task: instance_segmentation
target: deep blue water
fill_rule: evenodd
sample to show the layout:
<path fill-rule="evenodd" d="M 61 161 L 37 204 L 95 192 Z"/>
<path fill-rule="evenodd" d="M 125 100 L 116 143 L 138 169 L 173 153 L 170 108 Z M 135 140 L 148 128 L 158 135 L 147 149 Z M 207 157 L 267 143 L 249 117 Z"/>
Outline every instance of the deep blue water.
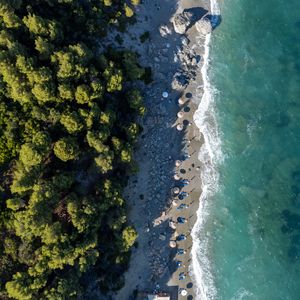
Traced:
<path fill-rule="evenodd" d="M 211 67 L 209 73 L 213 86 L 219 91 L 215 96 L 215 106 L 224 160 L 218 165 L 219 179 L 219 190 L 211 200 L 210 217 L 206 224 L 207 231 L 210 235 L 210 257 L 214 284 L 217 290 L 217 300 L 242 299 L 277 300 L 300 300 L 300 0 L 265 0 L 261 1 L 241 0 L 220 0 L 222 22 L 213 34 L 210 46 Z"/>

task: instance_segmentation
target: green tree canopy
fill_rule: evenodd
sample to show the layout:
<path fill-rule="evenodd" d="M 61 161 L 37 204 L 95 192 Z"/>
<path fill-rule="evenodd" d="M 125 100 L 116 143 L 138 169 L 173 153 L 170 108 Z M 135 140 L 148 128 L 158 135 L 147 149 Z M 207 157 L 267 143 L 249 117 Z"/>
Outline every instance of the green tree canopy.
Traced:
<path fill-rule="evenodd" d="M 124 229 L 122 233 L 122 243 L 123 249 L 125 252 L 128 251 L 135 242 L 137 237 L 137 234 L 134 228 L 129 226 Z"/>
<path fill-rule="evenodd" d="M 77 143 L 76 140 L 70 137 L 66 137 L 68 138 L 63 138 L 57 141 L 54 145 L 54 154 L 61 160 L 65 162 L 69 160 L 73 160 L 77 158 L 79 154 L 79 148 Z"/>
<path fill-rule="evenodd" d="M 76 111 L 71 112 L 73 113 L 66 113 L 62 115 L 60 120 L 61 124 L 65 127 L 68 132 L 72 134 L 80 131 L 83 129 L 83 125 L 82 121 L 80 117 Z"/>

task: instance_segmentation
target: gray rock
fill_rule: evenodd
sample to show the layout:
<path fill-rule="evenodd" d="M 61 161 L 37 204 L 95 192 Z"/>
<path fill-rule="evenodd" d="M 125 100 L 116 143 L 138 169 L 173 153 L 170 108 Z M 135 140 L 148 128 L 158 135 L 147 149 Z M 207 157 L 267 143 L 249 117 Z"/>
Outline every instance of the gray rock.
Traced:
<path fill-rule="evenodd" d="M 181 39 L 182 45 L 187 46 L 189 43 L 190 42 L 188 38 L 184 37 Z"/>
<path fill-rule="evenodd" d="M 206 16 L 195 23 L 196 28 L 198 32 L 204 35 L 206 35 L 212 32 L 212 26 L 210 21 Z"/>
<path fill-rule="evenodd" d="M 197 60 L 194 56 L 194 58 L 192 58 L 191 63 L 192 66 L 196 66 L 197 64 Z"/>
<path fill-rule="evenodd" d="M 185 33 L 187 29 L 190 25 L 192 21 L 192 14 L 188 12 L 183 12 L 183 13 L 176 15 L 173 20 L 174 31 L 180 34 L 184 34 Z"/>

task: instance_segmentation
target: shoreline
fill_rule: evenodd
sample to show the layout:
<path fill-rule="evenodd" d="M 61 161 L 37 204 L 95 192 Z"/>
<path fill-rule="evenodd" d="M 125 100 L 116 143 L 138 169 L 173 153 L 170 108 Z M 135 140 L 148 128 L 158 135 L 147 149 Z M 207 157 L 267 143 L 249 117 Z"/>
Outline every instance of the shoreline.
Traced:
<path fill-rule="evenodd" d="M 191 279 L 191 252 L 193 241 L 191 233 L 197 220 L 197 214 L 201 192 L 200 163 L 198 156 L 200 148 L 204 141 L 203 137 L 194 121 L 194 116 L 203 95 L 203 84 L 201 70 L 203 62 L 205 36 L 201 37 L 194 26 L 188 29 L 184 35 L 173 33 L 166 16 L 165 10 L 170 18 L 186 9 L 199 9 L 199 1 L 178 0 L 176 6 L 167 0 L 164 6 L 160 6 L 156 3 L 146 1 L 138 7 L 138 22 L 129 29 L 129 37 L 140 34 L 136 28 L 143 22 L 143 30 L 150 32 L 151 42 L 136 46 L 129 40 L 125 40 L 132 49 L 140 53 L 143 65 L 152 67 L 154 79 L 153 83 L 145 87 L 145 104 L 147 108 L 146 117 L 140 122 L 144 129 L 139 139 L 135 155 L 140 171 L 131 177 L 124 194 L 127 201 L 129 210 L 128 221 L 134 225 L 138 233 L 137 246 L 132 252 L 129 268 L 125 274 L 125 285 L 120 291 L 113 295 L 113 299 L 134 299 L 133 294 L 139 291 L 159 291 L 171 293 L 172 299 L 187 299 L 178 294 L 178 290 L 185 289 L 188 293 L 190 299 L 197 299 L 195 293 L 195 284 Z M 172 203 L 175 198 L 170 191 L 177 186 L 180 180 L 174 180 L 174 174 L 178 174 L 180 179 L 186 179 L 190 181 L 189 185 L 182 187 L 181 191 L 189 193 L 188 197 L 182 201 L 177 200 L 179 205 L 183 203 L 189 205 L 188 209 L 179 210 Z M 173 77 L 178 70 L 184 70 L 192 77 L 185 88 L 180 91 L 172 89 Z M 179 255 L 169 245 L 169 241 L 176 240 L 176 235 L 186 234 L 186 240 L 177 242 L 177 248 L 186 250 L 185 255 Z M 162 24 L 172 32 L 163 37 L 160 30 Z M 191 156 L 181 162 L 180 166 L 175 167 L 175 161 L 182 160 L 183 154 Z M 209 12 L 210 8 L 208 1 L 202 1 L 201 6 Z M 182 132 L 176 129 L 176 125 L 190 123 L 184 126 Z M 178 216 L 188 221 L 183 224 L 178 224 Z M 176 223 L 176 230 L 170 229 L 170 222 Z M 179 280 L 179 273 L 184 273 L 185 279 Z M 168 98 L 161 97 L 164 91 L 168 92 Z M 183 100 L 185 104 L 178 105 L 179 98 Z M 179 260 L 182 266 L 177 269 L 176 264 Z M 176 116 L 180 110 L 182 115 Z M 191 74 L 190 67 L 195 75 Z"/>

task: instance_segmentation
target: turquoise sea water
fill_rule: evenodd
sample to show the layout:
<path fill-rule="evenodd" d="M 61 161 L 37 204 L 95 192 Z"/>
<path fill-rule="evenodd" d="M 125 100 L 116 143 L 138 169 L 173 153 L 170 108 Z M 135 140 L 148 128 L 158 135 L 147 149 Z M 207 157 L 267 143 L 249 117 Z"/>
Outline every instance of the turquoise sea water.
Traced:
<path fill-rule="evenodd" d="M 210 54 L 211 64 L 209 75 L 212 85 L 219 91 L 215 96 L 215 106 L 224 160 L 218 165 L 219 181 L 218 191 L 210 200 L 209 217 L 205 225 L 206 236 L 209 236 L 209 249 L 213 282 L 217 292 L 215 298 L 220 300 L 241 299 L 278 300 L 300 299 L 300 0 L 266 0 L 262 1 L 240 0 L 224 0 L 219 2 L 223 23 L 214 31 L 210 44 Z"/>

